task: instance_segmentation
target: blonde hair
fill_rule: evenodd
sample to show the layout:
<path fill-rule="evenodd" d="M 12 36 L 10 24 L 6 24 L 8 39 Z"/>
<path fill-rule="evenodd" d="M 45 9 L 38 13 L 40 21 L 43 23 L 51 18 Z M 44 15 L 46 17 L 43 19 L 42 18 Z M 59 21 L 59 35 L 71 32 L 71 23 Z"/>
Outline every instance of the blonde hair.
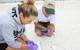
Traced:
<path fill-rule="evenodd" d="M 29 17 L 31 15 L 37 16 L 38 15 L 36 7 L 32 4 L 25 3 L 21 3 L 23 4 L 19 5 L 19 13 L 22 12 L 24 16 L 28 16 Z"/>
<path fill-rule="evenodd" d="M 34 0 L 28 0 L 27 4 L 30 5 L 34 5 Z"/>

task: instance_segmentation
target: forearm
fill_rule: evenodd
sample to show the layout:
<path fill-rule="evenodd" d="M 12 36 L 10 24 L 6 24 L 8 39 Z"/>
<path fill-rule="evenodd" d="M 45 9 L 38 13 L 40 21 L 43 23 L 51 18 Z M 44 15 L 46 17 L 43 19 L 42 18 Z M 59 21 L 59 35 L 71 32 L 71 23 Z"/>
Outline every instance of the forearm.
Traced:
<path fill-rule="evenodd" d="M 41 29 L 45 28 L 45 27 L 38 23 L 34 25 L 36 26 L 35 27 L 39 29 Z"/>
<path fill-rule="evenodd" d="M 27 41 L 28 40 L 26 35 L 22 34 L 24 35 L 21 35 L 20 37 L 23 41 Z"/>
<path fill-rule="evenodd" d="M 7 47 L 6 50 L 28 50 L 27 45 L 22 43 L 20 47 L 21 48 L 15 48 Z"/>

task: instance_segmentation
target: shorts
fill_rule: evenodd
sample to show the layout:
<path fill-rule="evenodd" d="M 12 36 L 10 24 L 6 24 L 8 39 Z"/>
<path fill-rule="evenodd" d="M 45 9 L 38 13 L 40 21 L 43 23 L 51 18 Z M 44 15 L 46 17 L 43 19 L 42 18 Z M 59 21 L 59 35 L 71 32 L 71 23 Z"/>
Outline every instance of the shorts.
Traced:
<path fill-rule="evenodd" d="M 9 46 L 5 43 L 1 43 L 3 44 L 0 44 L 0 50 L 7 50 L 5 49 Z"/>

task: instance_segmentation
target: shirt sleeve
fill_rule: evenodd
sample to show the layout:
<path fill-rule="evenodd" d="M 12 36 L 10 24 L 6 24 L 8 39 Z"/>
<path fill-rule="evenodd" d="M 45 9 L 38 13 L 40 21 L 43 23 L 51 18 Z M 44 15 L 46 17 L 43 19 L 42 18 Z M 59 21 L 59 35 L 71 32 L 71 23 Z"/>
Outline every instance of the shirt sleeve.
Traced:
<path fill-rule="evenodd" d="M 55 22 L 55 16 L 53 15 L 51 15 L 49 19 L 50 20 L 50 24 L 54 24 Z"/>
<path fill-rule="evenodd" d="M 13 25 L 11 25 L 7 23 L 2 25 L 2 30 L 1 30 L 2 32 L 2 36 L 7 44 L 8 44 L 9 47 L 16 48 L 20 48 L 21 44 L 21 43 L 16 40 L 13 33 L 14 29 L 15 28 L 11 26 Z"/>

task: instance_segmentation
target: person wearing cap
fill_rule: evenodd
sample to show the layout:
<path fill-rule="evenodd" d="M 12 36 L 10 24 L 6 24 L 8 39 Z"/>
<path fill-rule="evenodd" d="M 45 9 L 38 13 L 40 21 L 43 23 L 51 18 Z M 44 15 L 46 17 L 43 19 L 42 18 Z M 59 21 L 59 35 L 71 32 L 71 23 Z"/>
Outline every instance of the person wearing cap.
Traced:
<path fill-rule="evenodd" d="M 48 31 L 46 30 L 50 29 L 50 33 L 49 31 L 47 36 L 51 37 L 53 34 L 54 31 L 55 33 L 55 25 L 54 27 L 55 19 L 55 15 L 54 17 L 55 13 L 54 4 L 49 2 L 50 3 L 46 3 L 46 4 L 41 7 L 43 8 L 38 9 L 38 16 L 36 20 L 34 21 L 35 23 L 35 31 L 38 36 L 43 36 L 43 31 Z"/>
<path fill-rule="evenodd" d="M 28 40 L 26 36 L 24 35 L 25 27 L 24 28 L 25 24 L 29 24 L 36 18 L 37 14 L 38 16 L 36 8 L 32 5 L 30 5 L 26 3 L 21 3 L 23 4 L 17 5 L 14 7 L 13 7 L 1 14 L 0 15 L 0 50 L 28 50 L 27 46 L 25 42 Z"/>

